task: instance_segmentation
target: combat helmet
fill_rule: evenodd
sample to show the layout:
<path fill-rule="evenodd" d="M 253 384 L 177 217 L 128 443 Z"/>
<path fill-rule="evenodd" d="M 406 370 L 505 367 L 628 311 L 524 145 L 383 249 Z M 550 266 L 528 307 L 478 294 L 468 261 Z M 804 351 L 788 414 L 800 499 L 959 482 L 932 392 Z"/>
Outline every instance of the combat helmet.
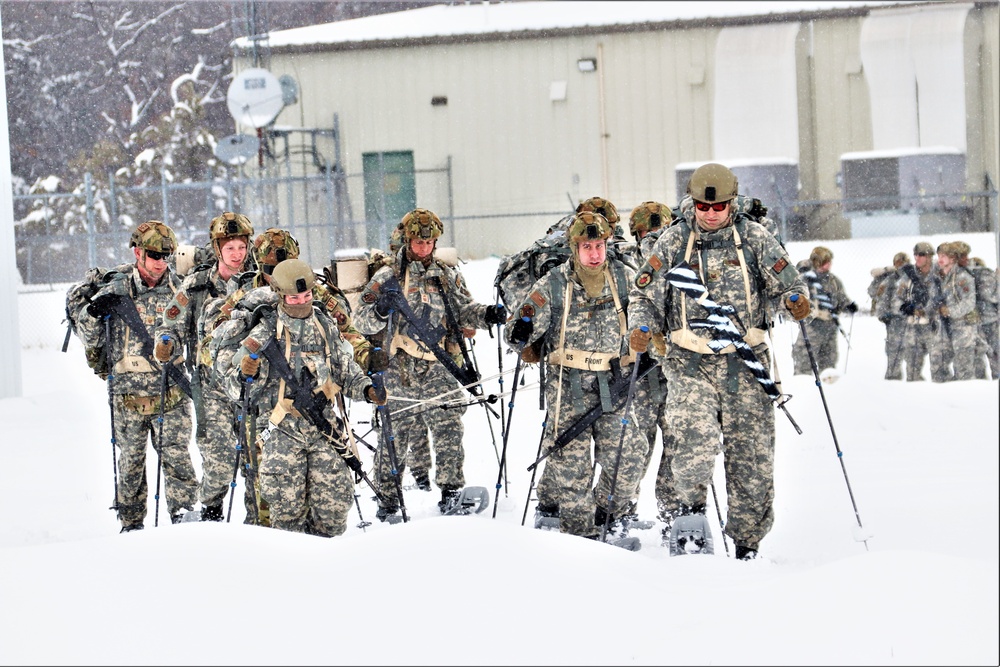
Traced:
<path fill-rule="evenodd" d="M 270 228 L 258 235 L 254 242 L 254 256 L 259 266 L 264 273 L 270 274 L 276 265 L 285 260 L 299 258 L 299 245 L 293 236 L 287 231 L 277 228 Z"/>
<path fill-rule="evenodd" d="M 443 235 L 443 224 L 438 216 L 428 209 L 417 208 L 403 215 L 401 220 L 402 236 L 407 242 L 413 239 L 435 239 Z"/>
<path fill-rule="evenodd" d="M 316 281 L 316 276 L 309 264 L 298 258 L 284 260 L 278 263 L 273 270 L 270 283 L 272 290 L 283 296 L 291 296 L 306 292 L 312 289 Z"/>
<path fill-rule="evenodd" d="M 738 195 L 738 179 L 732 171 L 723 165 L 716 163 L 708 163 L 696 169 L 692 174 L 688 183 L 687 192 L 695 201 L 712 204 L 730 201 Z"/>
<path fill-rule="evenodd" d="M 832 251 L 825 247 L 821 246 L 817 246 L 812 251 L 809 259 L 813 268 L 818 268 L 830 261 L 832 261 L 833 255 Z"/>
<path fill-rule="evenodd" d="M 129 248 L 137 247 L 144 250 L 169 255 L 174 253 L 179 245 L 173 230 L 161 221 L 150 220 L 140 224 L 131 234 Z"/>
<path fill-rule="evenodd" d="M 967 257 L 971 250 L 971 246 L 967 243 L 963 241 L 955 241 L 951 243 L 959 257 Z"/>
<path fill-rule="evenodd" d="M 613 203 L 601 197 L 594 196 L 583 201 L 576 207 L 576 213 L 591 212 L 600 214 L 612 226 L 616 225 L 620 222 L 620 217 Z"/>
<path fill-rule="evenodd" d="M 646 201 L 634 208 L 630 215 L 629 226 L 630 232 L 634 238 L 638 239 L 640 231 L 647 233 L 669 225 L 673 217 L 670 208 L 664 204 L 653 201 Z"/>
<path fill-rule="evenodd" d="M 241 214 L 227 211 L 212 219 L 210 226 L 210 242 L 217 258 L 221 256 L 221 247 L 226 239 L 244 237 L 249 242 L 254 233 L 253 225 L 248 218 Z"/>
<path fill-rule="evenodd" d="M 592 240 L 608 240 L 612 235 L 611 225 L 601 214 L 594 212 L 582 212 L 575 215 L 565 235 L 572 246 L 576 246 L 581 242 Z"/>

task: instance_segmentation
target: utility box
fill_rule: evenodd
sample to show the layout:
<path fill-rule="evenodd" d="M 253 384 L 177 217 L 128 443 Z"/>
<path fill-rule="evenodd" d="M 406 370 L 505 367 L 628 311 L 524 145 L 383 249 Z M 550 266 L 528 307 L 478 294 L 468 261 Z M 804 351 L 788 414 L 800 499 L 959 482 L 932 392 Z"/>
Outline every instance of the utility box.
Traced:
<path fill-rule="evenodd" d="M 739 194 L 759 199 L 772 212 L 768 217 L 777 218 L 778 209 L 788 210 L 794 206 L 798 198 L 799 180 L 798 164 L 794 160 L 778 159 L 762 159 L 758 160 L 718 161 L 730 169 L 737 177 Z M 688 183 L 693 172 L 706 162 L 682 163 L 675 166 L 675 180 L 678 202 L 686 195 Z"/>
<path fill-rule="evenodd" d="M 919 213 L 960 209 L 966 206 L 962 201 L 966 178 L 966 155 L 956 149 L 943 147 L 939 148 L 916 148 L 887 151 L 854 152 L 841 155 L 841 186 L 844 211 L 889 211 Z"/>

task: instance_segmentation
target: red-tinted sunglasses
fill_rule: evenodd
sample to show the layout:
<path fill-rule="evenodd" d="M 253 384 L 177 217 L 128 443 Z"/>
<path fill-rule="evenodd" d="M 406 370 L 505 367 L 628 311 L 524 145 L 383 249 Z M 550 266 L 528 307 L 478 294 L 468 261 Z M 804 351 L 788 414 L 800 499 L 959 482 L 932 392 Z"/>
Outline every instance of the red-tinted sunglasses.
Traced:
<path fill-rule="evenodd" d="M 723 212 L 729 204 L 728 200 L 727 202 L 721 202 L 712 204 L 701 202 L 695 202 L 695 206 L 699 211 L 706 212 L 710 210 L 710 209 L 717 212 Z"/>

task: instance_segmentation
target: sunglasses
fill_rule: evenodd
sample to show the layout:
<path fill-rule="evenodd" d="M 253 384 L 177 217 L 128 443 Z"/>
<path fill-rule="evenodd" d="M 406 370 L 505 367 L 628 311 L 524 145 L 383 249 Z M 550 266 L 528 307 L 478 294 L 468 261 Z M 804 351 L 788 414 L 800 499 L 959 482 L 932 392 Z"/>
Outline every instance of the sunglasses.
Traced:
<path fill-rule="evenodd" d="M 695 202 L 696 209 L 703 212 L 709 211 L 710 209 L 716 212 L 723 212 L 729 204 L 728 200 L 727 202 L 720 202 L 712 204 L 701 202 Z"/>
<path fill-rule="evenodd" d="M 146 255 L 150 258 L 159 261 L 166 260 L 172 253 L 166 252 L 161 252 L 149 250 L 146 250 Z"/>

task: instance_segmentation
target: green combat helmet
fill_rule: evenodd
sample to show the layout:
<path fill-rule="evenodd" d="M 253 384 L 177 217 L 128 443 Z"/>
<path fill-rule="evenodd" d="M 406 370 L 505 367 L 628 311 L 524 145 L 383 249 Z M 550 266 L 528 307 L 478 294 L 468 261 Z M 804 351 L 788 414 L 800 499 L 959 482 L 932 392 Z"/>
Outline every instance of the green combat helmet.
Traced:
<path fill-rule="evenodd" d="M 281 296 L 294 296 L 311 290 L 315 284 L 316 277 L 312 269 L 305 261 L 298 259 L 288 259 L 277 264 L 273 271 L 271 281 L 271 288 Z"/>
<path fill-rule="evenodd" d="M 417 208 L 404 215 L 401 222 L 403 238 L 407 241 L 414 239 L 435 239 L 443 235 L 443 224 L 436 214 L 427 209 Z"/>
<path fill-rule="evenodd" d="M 597 213 L 604 217 L 607 222 L 611 225 L 615 225 L 619 223 L 620 217 L 613 203 L 601 197 L 591 197 L 579 203 L 575 212 L 580 213 L 586 212 Z"/>
<path fill-rule="evenodd" d="M 299 257 L 299 244 L 290 233 L 278 228 L 269 228 L 259 235 L 254 242 L 254 256 L 262 272 L 270 275 L 276 265 L 281 262 L 288 259 L 295 259 Z"/>
<path fill-rule="evenodd" d="M 821 246 L 816 246 L 811 253 L 809 259 L 813 268 L 818 268 L 822 266 L 833 259 L 833 255 L 832 251 L 825 247 Z"/>
<path fill-rule="evenodd" d="M 571 245 L 576 246 L 581 242 L 593 240 L 607 240 L 613 235 L 609 222 L 601 214 L 593 212 L 583 212 L 576 214 L 567 231 L 567 239 Z"/>
<path fill-rule="evenodd" d="M 130 248 L 137 247 L 141 249 L 169 255 L 175 252 L 178 246 L 177 240 L 173 230 L 161 221 L 151 220 L 142 223 L 132 232 L 129 245 Z"/>
<path fill-rule="evenodd" d="M 716 163 L 708 163 L 700 167 L 693 172 L 688 184 L 687 192 L 695 201 L 712 204 L 730 201 L 738 195 L 738 180 L 734 173 L 723 165 Z"/>
<path fill-rule="evenodd" d="M 210 223 L 210 238 L 213 250 L 217 258 L 221 257 L 221 247 L 226 239 L 244 237 L 248 242 L 255 232 L 249 218 L 241 214 L 227 211 L 216 217 Z"/>
<path fill-rule="evenodd" d="M 631 235 L 638 240 L 641 233 L 647 233 L 668 226 L 673 217 L 670 208 L 664 204 L 653 201 L 646 201 L 634 208 L 630 215 L 629 227 Z"/>

